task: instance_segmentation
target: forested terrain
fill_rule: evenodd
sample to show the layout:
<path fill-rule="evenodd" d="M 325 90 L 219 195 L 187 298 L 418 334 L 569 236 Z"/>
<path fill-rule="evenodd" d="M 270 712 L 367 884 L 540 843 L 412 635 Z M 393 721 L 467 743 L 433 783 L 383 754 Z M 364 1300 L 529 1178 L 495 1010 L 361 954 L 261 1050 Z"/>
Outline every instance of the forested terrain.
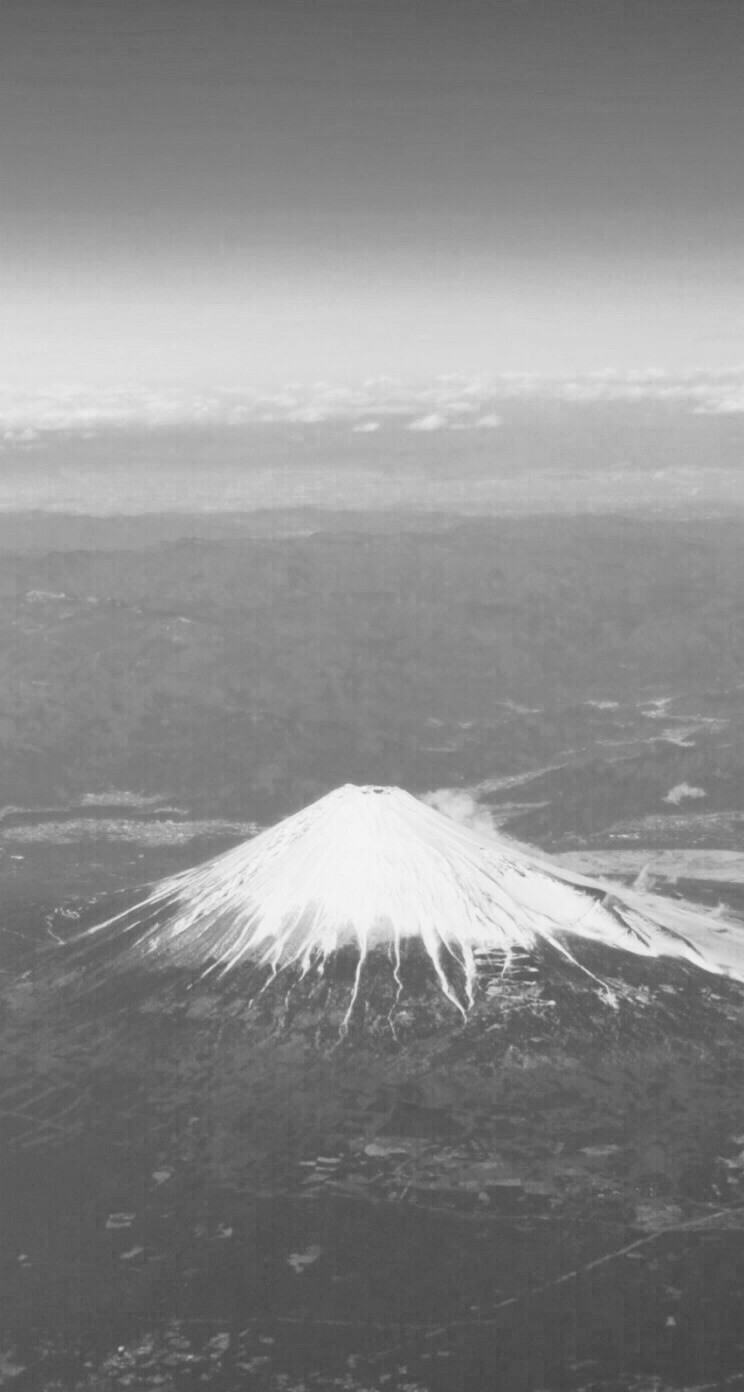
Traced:
<path fill-rule="evenodd" d="M 730 781 L 744 759 L 737 723 L 737 687 L 744 678 L 744 560 L 737 524 L 719 520 L 679 522 L 610 518 L 439 520 L 436 528 L 391 514 L 366 531 L 350 519 L 282 535 L 154 540 L 145 530 L 107 548 L 4 551 L 0 556 L 0 748 L 3 804 L 46 804 L 113 787 L 178 797 L 208 814 L 266 815 L 283 812 L 341 781 L 387 781 L 423 788 L 538 769 L 568 749 L 607 759 L 621 740 L 615 708 L 585 703 L 614 701 L 632 709 L 655 696 L 681 697 L 727 716 L 726 755 L 713 761 Z M 665 748 L 662 780 L 683 778 L 692 755 L 683 744 Z"/>

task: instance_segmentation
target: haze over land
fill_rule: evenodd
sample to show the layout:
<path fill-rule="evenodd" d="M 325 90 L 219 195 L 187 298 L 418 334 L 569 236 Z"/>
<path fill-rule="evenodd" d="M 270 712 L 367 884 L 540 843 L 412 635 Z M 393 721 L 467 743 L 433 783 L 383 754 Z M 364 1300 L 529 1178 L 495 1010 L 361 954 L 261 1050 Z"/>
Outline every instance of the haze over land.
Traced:
<path fill-rule="evenodd" d="M 743 503 L 744 389 L 741 373 L 717 377 L 603 376 L 571 380 L 447 378 L 418 384 L 370 382 L 353 389 L 294 385 L 274 395 L 246 389 L 199 394 L 124 389 L 103 393 L 80 388 L 33 394 L 0 391 L 0 514 L 27 510 L 98 515 L 174 512 L 202 515 L 303 507 L 375 512 L 400 509 L 466 515 L 529 513 L 726 513 Z"/>

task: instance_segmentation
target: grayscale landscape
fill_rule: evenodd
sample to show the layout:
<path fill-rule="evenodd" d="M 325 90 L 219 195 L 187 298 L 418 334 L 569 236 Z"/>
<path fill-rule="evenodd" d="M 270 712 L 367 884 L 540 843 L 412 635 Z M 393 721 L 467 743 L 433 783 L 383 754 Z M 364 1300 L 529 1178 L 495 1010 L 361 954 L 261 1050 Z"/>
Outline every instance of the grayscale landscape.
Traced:
<path fill-rule="evenodd" d="M 744 355 L 741 289 L 744 12 L 735 0 L 433 0 L 313 0 L 8 1 L 0 10 L 0 167 L 3 173 L 0 385 L 0 1388 L 37 1392 L 714 1392 L 744 1386 Z"/>
<path fill-rule="evenodd" d="M 25 1385 L 110 1383 L 185 1386 L 184 1378 L 267 1387 L 479 1387 L 485 1360 L 513 1387 L 531 1386 L 539 1366 L 561 1387 L 640 1386 L 649 1366 L 680 1387 L 683 1361 L 737 1360 L 718 1322 L 689 1342 L 701 1302 L 738 1299 L 727 1275 L 738 1248 L 742 1052 L 738 987 L 673 966 L 623 968 L 620 1018 L 554 961 L 481 986 L 479 1010 L 463 1031 L 452 1008 L 415 989 L 416 1009 L 336 1047 L 331 1020 L 349 1004 L 343 970 L 329 998 L 312 996 L 294 1023 L 246 1014 L 238 981 L 180 1004 L 171 982 L 145 998 L 124 982 L 95 1007 L 56 988 L 51 1009 L 27 997 L 33 974 L 53 972 L 65 939 L 131 901 L 138 889 L 231 849 L 344 782 L 403 786 L 463 826 L 488 826 L 552 856 L 564 868 L 728 912 L 744 912 L 744 656 L 739 628 L 744 567 L 739 518 L 695 499 L 653 515 L 631 490 L 617 509 L 524 508 L 517 490 L 487 510 L 400 507 L 397 479 L 377 465 L 375 509 L 322 503 L 238 511 L 5 513 L 1 522 L 3 802 L 0 824 L 6 1053 L 2 1069 L 7 1252 L 3 1281 L 11 1374 Z M 612 1383 L 600 1347 L 623 1317 L 637 1328 L 637 1366 Z M 454 1302 L 431 1248 L 462 1264 Z M 297 472 L 321 451 L 322 428 L 294 447 Z M 594 949 L 583 963 L 617 989 L 617 967 Z M 453 487 L 452 469 L 422 448 L 418 467 Z M 703 1260 L 713 1250 L 721 1263 L 711 1297 L 702 1294 Z M 479 445 L 456 478 L 489 479 Z M 102 432 L 98 443 L 114 453 L 127 438 Z M 47 469 L 60 446 L 53 437 L 39 451 Z M 358 463 L 348 460 L 349 494 L 359 491 Z M 574 406 L 573 432 L 587 430 L 583 406 Z M 235 489 L 243 486 L 239 455 L 230 464 Z M 332 1036 L 315 1036 L 318 1009 Z M 170 433 L 146 441 L 168 451 Z M 180 487 L 177 463 L 162 470 Z"/>

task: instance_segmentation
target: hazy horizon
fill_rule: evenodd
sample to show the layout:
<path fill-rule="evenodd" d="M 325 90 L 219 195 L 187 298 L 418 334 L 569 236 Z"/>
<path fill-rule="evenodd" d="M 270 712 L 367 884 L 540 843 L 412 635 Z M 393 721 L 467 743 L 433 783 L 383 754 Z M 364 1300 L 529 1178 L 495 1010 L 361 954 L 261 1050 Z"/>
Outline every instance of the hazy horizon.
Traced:
<path fill-rule="evenodd" d="M 200 390 L 222 384 L 393 375 L 493 372 L 574 373 L 655 368 L 672 373 L 722 370 L 744 359 L 742 280 L 744 11 L 737 0 L 563 0 L 463 0 L 455 7 L 440 0 L 283 0 L 245 5 L 232 0 L 153 0 L 144 7 L 117 0 L 6 0 L 0 19 L 0 148 L 5 194 L 0 266 L 5 318 L 0 379 L 33 392 L 61 379 L 103 386 L 133 379 Z"/>

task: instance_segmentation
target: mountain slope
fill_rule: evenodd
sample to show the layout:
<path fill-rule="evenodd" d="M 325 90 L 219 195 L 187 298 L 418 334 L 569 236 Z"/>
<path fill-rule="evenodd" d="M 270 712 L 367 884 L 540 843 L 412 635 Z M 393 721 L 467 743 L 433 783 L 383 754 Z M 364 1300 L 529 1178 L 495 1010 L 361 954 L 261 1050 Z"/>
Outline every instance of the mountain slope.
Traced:
<path fill-rule="evenodd" d="M 96 949 L 96 962 L 106 970 L 167 968 L 184 970 L 193 978 L 223 978 L 240 967 L 250 969 L 246 999 L 256 999 L 280 976 L 286 989 L 336 968 L 339 956 L 354 964 L 341 1029 L 345 1029 L 365 992 L 372 962 L 388 959 L 396 996 L 388 1013 L 406 1004 L 402 970 L 415 956 L 429 967 L 429 981 L 465 1019 L 497 967 L 506 980 L 517 958 L 548 957 L 591 979 L 608 1002 L 615 1000 L 611 988 L 586 962 L 587 951 L 686 962 L 699 970 L 744 981 L 744 925 L 657 895 L 621 888 L 566 871 L 510 841 L 461 826 L 398 788 L 344 786 L 233 850 L 155 885 L 145 898 L 86 932 L 79 946 Z"/>

